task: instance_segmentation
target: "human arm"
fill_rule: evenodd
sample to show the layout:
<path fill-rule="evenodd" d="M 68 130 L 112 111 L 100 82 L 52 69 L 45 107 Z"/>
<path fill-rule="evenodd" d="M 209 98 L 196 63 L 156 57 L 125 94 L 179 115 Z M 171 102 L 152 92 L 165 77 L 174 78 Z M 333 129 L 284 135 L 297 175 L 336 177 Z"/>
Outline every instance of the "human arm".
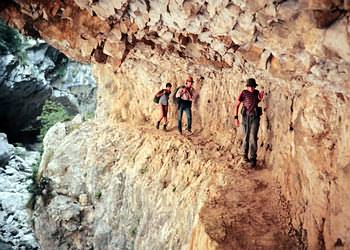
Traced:
<path fill-rule="evenodd" d="M 258 97 L 259 101 L 262 101 L 264 97 L 265 94 L 263 90 L 259 92 Z"/>
<path fill-rule="evenodd" d="M 239 127 L 240 123 L 238 117 L 238 113 L 241 102 L 239 99 L 237 99 L 235 104 L 234 117 L 234 122 L 235 126 Z"/>
<path fill-rule="evenodd" d="M 192 86 L 190 90 L 186 89 L 186 90 L 188 93 L 189 100 L 192 101 L 196 99 L 194 98 L 196 98 L 198 94 Z"/>
<path fill-rule="evenodd" d="M 178 89 L 178 91 L 176 93 L 176 98 L 180 98 L 182 96 L 184 88 L 182 88 Z"/>
<path fill-rule="evenodd" d="M 158 97 L 162 96 L 165 92 L 165 90 L 163 89 L 157 93 L 156 96 L 157 97 Z"/>

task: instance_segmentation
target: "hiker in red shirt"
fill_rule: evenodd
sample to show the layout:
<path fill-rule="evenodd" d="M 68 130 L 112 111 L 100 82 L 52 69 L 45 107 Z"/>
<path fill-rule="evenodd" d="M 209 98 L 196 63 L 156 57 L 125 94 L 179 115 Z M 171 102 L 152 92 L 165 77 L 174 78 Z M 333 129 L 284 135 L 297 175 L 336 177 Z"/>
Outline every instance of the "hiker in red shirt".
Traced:
<path fill-rule="evenodd" d="M 243 105 L 241 112 L 242 116 L 243 132 L 244 130 L 243 147 L 244 161 L 249 162 L 252 167 L 256 167 L 257 149 L 257 137 L 260 121 L 260 116 L 262 115 L 262 111 L 261 107 L 258 107 L 258 103 L 263 99 L 264 95 L 264 91 L 259 91 L 255 89 L 257 85 L 254 77 L 247 80 L 246 88 L 248 89 L 242 91 L 236 101 L 234 122 L 237 127 L 240 125 L 238 117 L 238 112 L 241 102 Z"/>

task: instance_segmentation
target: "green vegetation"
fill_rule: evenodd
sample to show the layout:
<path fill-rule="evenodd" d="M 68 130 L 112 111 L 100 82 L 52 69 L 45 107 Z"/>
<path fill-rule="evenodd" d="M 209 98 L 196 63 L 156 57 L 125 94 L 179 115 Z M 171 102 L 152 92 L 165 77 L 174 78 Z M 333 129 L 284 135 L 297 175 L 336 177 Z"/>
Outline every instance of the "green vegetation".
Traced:
<path fill-rule="evenodd" d="M 103 192 L 100 191 L 96 192 L 95 197 L 95 198 L 99 200 L 101 198 L 102 194 L 102 193 Z"/>
<path fill-rule="evenodd" d="M 132 225 L 129 231 L 129 234 L 131 238 L 130 249 L 134 250 L 135 248 L 135 239 L 137 235 L 138 230 L 138 226 L 140 222 L 140 218 L 137 218 L 135 222 L 136 223 Z"/>
<path fill-rule="evenodd" d="M 36 203 L 36 199 L 38 195 L 42 195 L 44 199 L 44 201 L 47 201 L 50 197 L 50 180 L 48 177 L 44 177 L 38 178 L 38 173 L 40 161 L 37 161 L 36 163 L 32 165 L 32 174 L 30 178 L 32 182 L 31 183 L 27 188 L 27 189 L 31 194 L 31 196 L 27 204 L 27 208 L 32 209 L 34 209 Z"/>
<path fill-rule="evenodd" d="M 58 122 L 64 122 L 73 118 L 67 111 L 62 104 L 47 100 L 44 105 L 42 111 L 41 115 L 37 119 L 40 121 L 41 125 L 39 139 L 41 142 L 49 129 L 51 127 Z M 30 178 L 32 182 L 27 188 L 27 189 L 32 195 L 27 204 L 27 208 L 34 209 L 37 197 L 37 196 L 41 196 L 45 204 L 50 198 L 51 194 L 50 195 L 51 189 L 50 185 L 51 181 L 48 177 L 44 177 L 38 176 L 39 165 L 40 161 L 39 161 L 32 165 L 32 174 Z M 42 152 L 42 146 L 41 149 Z"/>
<path fill-rule="evenodd" d="M 130 230 L 130 233 L 131 237 L 136 237 L 137 231 L 137 227 L 136 226 L 134 227 Z"/>
<path fill-rule="evenodd" d="M 37 118 L 41 123 L 41 127 L 40 131 L 39 140 L 42 141 L 45 135 L 49 129 L 51 127 L 58 122 L 64 122 L 72 119 L 72 117 L 67 111 L 64 107 L 64 106 L 58 103 L 51 101 L 47 100 L 44 105 L 43 108 L 41 115 Z"/>
<path fill-rule="evenodd" d="M 15 52 L 21 47 L 22 43 L 21 37 L 19 33 L 15 30 L 9 27 L 0 19 L 0 54 L 8 52 L 12 53 Z"/>
<path fill-rule="evenodd" d="M 18 31 L 8 26 L 2 21 L 0 19 L 0 54 L 14 54 L 17 56 L 18 60 L 21 65 L 27 65 L 28 58 L 26 48 L 27 50 L 28 44 L 27 39 L 23 37 L 22 36 Z"/>
<path fill-rule="evenodd" d="M 30 193 L 34 194 L 38 194 L 39 188 L 39 186 L 37 182 L 37 178 L 39 167 L 40 161 L 37 161 L 36 163 L 32 165 L 32 173 L 31 178 L 32 182 L 31 185 L 29 185 L 27 189 Z"/>

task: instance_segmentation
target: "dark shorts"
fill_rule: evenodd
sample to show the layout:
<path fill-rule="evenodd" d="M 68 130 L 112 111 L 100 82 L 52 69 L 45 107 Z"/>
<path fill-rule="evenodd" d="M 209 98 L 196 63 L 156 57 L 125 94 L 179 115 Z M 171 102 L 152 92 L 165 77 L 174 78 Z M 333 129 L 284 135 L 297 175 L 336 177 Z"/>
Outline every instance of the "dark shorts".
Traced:
<path fill-rule="evenodd" d="M 163 117 L 167 117 L 168 109 L 168 105 L 161 105 L 161 108 Z"/>

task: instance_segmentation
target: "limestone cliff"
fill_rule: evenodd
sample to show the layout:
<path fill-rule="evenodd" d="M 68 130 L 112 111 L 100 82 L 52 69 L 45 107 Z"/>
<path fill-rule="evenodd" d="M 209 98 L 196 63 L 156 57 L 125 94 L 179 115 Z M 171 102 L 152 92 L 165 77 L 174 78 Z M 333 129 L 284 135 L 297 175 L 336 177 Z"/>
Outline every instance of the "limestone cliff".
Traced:
<path fill-rule="evenodd" d="M 51 198 L 37 205 L 36 229 L 43 248 L 82 249 L 319 249 L 350 248 L 349 183 L 350 174 L 349 125 L 350 84 L 349 1 L 323 0 L 281 1 L 203 1 L 197 0 L 175 1 L 134 1 L 130 0 L 110 1 L 67 0 L 63 1 L 24 1 L 1 2 L 1 17 L 24 32 L 40 36 L 71 57 L 82 61 L 93 62 L 99 90 L 96 121 L 68 128 L 61 124 L 54 128 L 46 139 L 46 150 L 41 166 L 42 175 L 51 177 L 53 189 Z M 232 126 L 232 101 L 239 93 L 248 77 L 256 77 L 259 86 L 267 92 L 259 137 L 259 164 L 262 170 L 252 172 L 241 168 L 239 155 L 240 131 Z M 150 99 L 165 81 L 181 85 L 187 74 L 193 74 L 198 95 L 194 105 L 194 136 L 188 140 L 175 134 L 175 110 L 172 106 L 170 133 L 160 133 L 152 128 L 158 112 Z M 43 231 L 43 225 L 50 225 L 48 230 Z"/>

